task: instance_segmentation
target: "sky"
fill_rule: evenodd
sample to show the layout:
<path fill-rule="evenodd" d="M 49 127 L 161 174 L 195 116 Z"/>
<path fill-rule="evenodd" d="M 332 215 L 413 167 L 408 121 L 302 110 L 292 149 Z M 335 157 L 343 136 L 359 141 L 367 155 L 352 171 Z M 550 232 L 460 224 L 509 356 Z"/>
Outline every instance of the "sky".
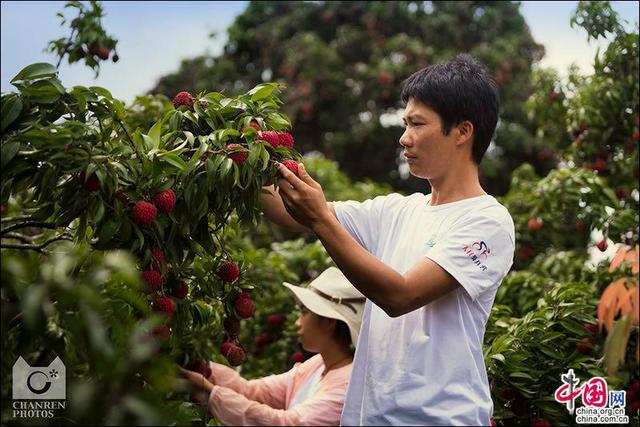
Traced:
<path fill-rule="evenodd" d="M 63 85 L 101 86 L 110 90 L 114 96 L 129 103 L 137 96 L 153 88 L 161 76 L 177 71 L 182 60 L 205 54 L 219 55 L 226 40 L 226 29 L 246 7 L 247 2 L 161 1 L 102 1 L 106 15 L 102 21 L 107 33 L 119 40 L 117 50 L 121 60 L 117 64 L 107 61 L 103 63 L 99 77 L 94 79 L 95 73 L 81 62 L 70 66 L 64 62 L 59 69 Z M 2 92 L 15 90 L 9 82 L 23 67 L 35 62 L 57 63 L 56 55 L 43 51 L 48 41 L 67 36 L 69 32 L 59 26 L 58 11 L 72 18 L 74 9 L 64 9 L 64 1 L 1 1 L 1 81 Z M 569 26 L 570 16 L 578 3 L 574 1 L 523 1 L 521 7 L 521 12 L 529 26 L 534 40 L 545 46 L 546 54 L 539 66 L 556 68 L 563 76 L 572 63 L 578 65 L 583 73 L 590 73 L 597 46 L 606 47 L 606 41 L 587 43 L 586 31 Z M 613 1 L 611 6 L 629 23 L 626 27 L 631 30 L 639 20 L 639 1 Z M 212 31 L 218 35 L 213 39 L 208 36 Z"/>

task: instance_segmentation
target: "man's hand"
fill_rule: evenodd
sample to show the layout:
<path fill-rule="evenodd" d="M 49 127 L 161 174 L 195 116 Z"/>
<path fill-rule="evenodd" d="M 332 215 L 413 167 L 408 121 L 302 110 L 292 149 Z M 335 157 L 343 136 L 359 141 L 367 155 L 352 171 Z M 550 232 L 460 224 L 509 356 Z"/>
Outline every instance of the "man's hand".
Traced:
<path fill-rule="evenodd" d="M 278 170 L 281 176 L 278 182 L 279 186 L 279 192 L 287 212 L 299 223 L 312 230 L 332 218 L 333 214 L 327 204 L 325 196 L 319 183 L 312 179 L 305 169 L 302 163 L 298 163 L 299 178 L 292 172 L 282 164 L 278 163 Z"/>

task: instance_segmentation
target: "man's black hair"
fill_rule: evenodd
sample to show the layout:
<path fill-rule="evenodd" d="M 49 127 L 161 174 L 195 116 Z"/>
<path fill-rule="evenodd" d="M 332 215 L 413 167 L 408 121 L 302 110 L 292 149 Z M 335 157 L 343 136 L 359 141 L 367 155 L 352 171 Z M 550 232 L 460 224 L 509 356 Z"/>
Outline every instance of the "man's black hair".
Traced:
<path fill-rule="evenodd" d="M 406 104 L 411 97 L 421 102 L 439 114 L 442 120 L 443 134 L 448 135 L 452 127 L 466 120 L 470 121 L 474 128 L 474 134 L 472 146 L 472 157 L 476 165 L 480 163 L 492 139 L 497 123 L 500 103 L 497 85 L 487 68 L 479 61 L 470 55 L 466 54 L 458 54 L 451 62 L 431 65 L 416 72 L 404 81 L 400 98 Z"/>

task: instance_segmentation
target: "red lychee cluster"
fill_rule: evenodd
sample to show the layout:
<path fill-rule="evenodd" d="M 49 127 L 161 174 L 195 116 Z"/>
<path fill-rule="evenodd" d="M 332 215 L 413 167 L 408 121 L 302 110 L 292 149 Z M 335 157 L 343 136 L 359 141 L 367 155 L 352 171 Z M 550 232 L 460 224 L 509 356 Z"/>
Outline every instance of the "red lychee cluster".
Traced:
<path fill-rule="evenodd" d="M 111 52 L 106 46 L 101 46 L 99 42 L 95 42 L 88 46 L 88 51 L 91 55 L 96 56 L 102 60 L 108 60 Z M 114 54 L 113 58 L 113 62 L 118 62 L 119 58 L 117 54 Z"/>
<path fill-rule="evenodd" d="M 295 160 L 287 159 L 289 160 L 284 160 L 282 163 L 283 165 L 297 176 L 299 177 L 299 171 L 298 164 Z"/>
<path fill-rule="evenodd" d="M 248 292 L 241 292 L 239 296 L 233 302 L 235 310 L 237 314 L 240 318 L 245 319 L 249 318 L 253 315 L 255 308 L 253 301 L 252 301 Z"/>
<path fill-rule="evenodd" d="M 133 213 L 134 219 L 139 225 L 150 225 L 155 221 L 157 213 L 157 209 L 155 205 L 146 201 L 142 200 L 138 200 L 135 204 L 133 209 Z"/>
<path fill-rule="evenodd" d="M 175 208 L 176 198 L 175 194 L 171 188 L 166 190 L 159 193 L 154 196 L 154 203 L 160 213 L 170 213 Z"/>
<path fill-rule="evenodd" d="M 180 92 L 174 97 L 173 102 L 174 108 L 177 109 L 181 106 L 185 106 L 189 108 L 190 110 L 193 106 L 194 102 L 194 100 L 192 96 L 189 92 L 183 91 L 181 92 Z"/>
<path fill-rule="evenodd" d="M 632 410 L 637 411 L 640 407 L 640 380 L 636 380 L 627 391 L 626 395 L 629 408 Z"/>
<path fill-rule="evenodd" d="M 155 270 L 149 270 L 142 273 L 143 280 L 145 283 L 148 291 L 152 292 L 156 292 L 162 290 L 162 277 L 160 272 Z"/>
<path fill-rule="evenodd" d="M 187 368 L 188 369 L 194 372 L 196 372 L 202 375 L 206 378 L 208 379 L 211 375 L 212 371 L 208 362 L 204 360 L 200 359 L 199 359 L 190 364 Z"/>
<path fill-rule="evenodd" d="M 596 246 L 602 252 L 606 251 L 608 247 L 607 239 L 605 238 L 598 242 Z"/>
<path fill-rule="evenodd" d="M 232 159 L 235 163 L 241 166 L 247 161 L 249 154 L 247 151 L 232 151 L 234 150 L 240 148 L 245 149 L 241 144 L 232 143 L 227 145 L 227 151 L 231 151 L 227 156 Z"/>
<path fill-rule="evenodd" d="M 291 359 L 294 363 L 300 363 L 304 362 L 304 355 L 301 351 L 297 351 L 292 354 Z"/>
<path fill-rule="evenodd" d="M 282 325 L 285 321 L 285 316 L 281 314 L 271 314 L 267 316 L 266 321 L 269 326 L 278 327 Z"/>
<path fill-rule="evenodd" d="M 100 189 L 100 182 L 98 178 L 95 174 L 91 174 L 87 180 L 84 170 L 80 174 L 79 178 L 85 189 L 86 189 L 91 192 L 98 192 Z"/>
<path fill-rule="evenodd" d="M 172 288 L 172 292 L 171 292 L 174 297 L 179 299 L 183 299 L 187 296 L 188 292 L 188 285 L 185 281 L 181 281 L 173 283 Z"/>
<path fill-rule="evenodd" d="M 233 316 L 227 316 L 223 322 L 223 326 L 225 330 L 229 336 L 234 337 L 239 333 L 240 329 L 240 320 Z"/>
<path fill-rule="evenodd" d="M 227 261 L 220 266 L 218 270 L 218 275 L 224 282 L 231 283 L 235 282 L 239 276 L 240 271 L 238 266 L 235 262 L 231 261 Z"/>
<path fill-rule="evenodd" d="M 258 140 L 262 140 L 267 142 L 274 148 L 282 146 L 290 149 L 294 147 L 294 138 L 290 133 L 286 132 L 266 131 L 262 131 L 258 136 Z"/>
<path fill-rule="evenodd" d="M 175 208 L 176 198 L 175 194 L 171 188 L 166 190 L 155 195 L 153 199 L 153 204 L 144 200 L 139 200 L 134 204 L 133 212 L 134 220 L 140 225 L 150 225 L 155 221 L 158 211 L 161 213 L 169 213 Z"/>
<path fill-rule="evenodd" d="M 163 313 L 169 316 L 173 316 L 176 310 L 176 303 L 170 298 L 165 296 L 161 296 L 156 298 L 153 302 L 153 306 L 154 310 L 160 313 Z"/>
<path fill-rule="evenodd" d="M 531 218 L 528 222 L 528 227 L 530 231 L 535 232 L 539 231 L 542 227 L 542 223 L 539 219 L 535 218 Z"/>
<path fill-rule="evenodd" d="M 246 358 L 245 352 L 243 348 L 235 343 L 230 341 L 222 343 L 221 352 L 223 355 L 232 366 L 238 366 L 244 362 Z"/>

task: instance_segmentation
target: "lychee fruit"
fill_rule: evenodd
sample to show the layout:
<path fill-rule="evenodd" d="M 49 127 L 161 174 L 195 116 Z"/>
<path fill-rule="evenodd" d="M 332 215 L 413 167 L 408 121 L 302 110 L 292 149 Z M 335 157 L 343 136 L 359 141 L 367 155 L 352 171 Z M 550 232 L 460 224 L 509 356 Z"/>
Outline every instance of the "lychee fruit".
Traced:
<path fill-rule="evenodd" d="M 282 146 L 286 147 L 290 149 L 294 147 L 294 139 L 292 135 L 290 133 L 286 132 L 280 132 L 279 134 L 278 132 L 279 140 L 279 145 Z"/>
<path fill-rule="evenodd" d="M 529 219 L 527 224 L 530 231 L 535 232 L 539 231 L 542 227 L 542 223 L 539 219 L 535 218 L 530 218 L 532 219 Z"/>
<path fill-rule="evenodd" d="M 294 363 L 300 363 L 304 362 L 304 356 L 302 352 L 301 351 L 297 351 L 292 354 L 291 359 Z"/>
<path fill-rule="evenodd" d="M 96 175 L 92 174 L 87 180 L 84 170 L 80 174 L 80 179 L 84 186 L 84 188 L 91 192 L 98 192 L 100 189 L 100 182 Z"/>
<path fill-rule="evenodd" d="M 167 315 L 171 316 L 175 313 L 176 309 L 176 304 L 171 298 L 164 296 L 156 298 L 153 302 L 153 307 L 155 311 L 167 314 Z"/>
<path fill-rule="evenodd" d="M 497 427 L 497 425 L 496 421 L 492 418 L 490 418 L 490 423 L 491 427 Z"/>
<path fill-rule="evenodd" d="M 142 274 L 143 279 L 146 284 L 148 289 L 153 292 L 161 290 L 162 286 L 162 279 L 160 271 L 150 270 L 148 271 L 144 271 Z"/>
<path fill-rule="evenodd" d="M 586 131 L 588 129 L 588 125 L 585 123 L 580 123 L 578 129 L 580 133 L 582 133 Z"/>
<path fill-rule="evenodd" d="M 255 308 L 253 301 L 248 297 L 242 298 L 244 297 L 238 297 L 234 302 L 234 306 L 235 310 L 239 317 L 245 319 L 249 318 L 253 315 Z"/>
<path fill-rule="evenodd" d="M 235 282 L 237 280 L 240 271 L 238 266 L 235 262 L 231 261 L 226 261 L 228 262 L 223 263 L 218 270 L 218 275 L 224 282 L 231 283 Z"/>
<path fill-rule="evenodd" d="M 123 206 L 128 206 L 129 200 L 127 196 L 123 191 L 119 190 L 114 195 L 116 199 L 121 202 Z"/>
<path fill-rule="evenodd" d="M 264 332 L 259 335 L 255 337 L 254 342 L 257 346 L 263 346 L 268 344 L 272 342 L 273 341 L 273 337 L 268 332 Z"/>
<path fill-rule="evenodd" d="M 134 206 L 133 211 L 134 220 L 141 225 L 147 225 L 151 224 L 155 221 L 157 213 L 157 208 L 153 204 L 143 200 L 138 200 Z"/>
<path fill-rule="evenodd" d="M 620 199 L 624 199 L 626 195 L 625 190 L 622 188 L 616 188 L 615 192 L 616 196 Z"/>
<path fill-rule="evenodd" d="M 262 140 L 268 142 L 273 148 L 277 148 L 280 144 L 281 140 L 280 137 L 277 132 L 273 131 L 264 131 L 264 132 L 259 133 L 258 140 Z"/>
<path fill-rule="evenodd" d="M 174 97 L 173 102 L 174 108 L 177 109 L 181 106 L 187 106 L 188 108 L 192 108 L 193 106 L 194 101 L 192 96 L 189 92 L 183 91 L 181 92 L 180 92 Z"/>
<path fill-rule="evenodd" d="M 226 317 L 223 323 L 223 326 L 225 330 L 228 334 L 232 336 L 236 336 L 238 333 L 240 329 L 240 320 L 234 317 Z"/>
<path fill-rule="evenodd" d="M 632 139 L 635 141 L 639 141 L 640 139 L 640 131 L 636 130 L 637 131 L 634 131 L 632 135 Z"/>
<path fill-rule="evenodd" d="M 583 326 L 588 332 L 595 335 L 597 331 L 597 326 L 593 324 L 589 323 L 584 323 Z"/>
<path fill-rule="evenodd" d="M 249 126 L 258 132 L 262 131 L 257 121 L 253 119 L 249 125 Z"/>
<path fill-rule="evenodd" d="M 547 420 L 543 418 L 539 418 L 541 419 L 535 419 L 531 421 L 531 427 L 551 427 L 551 423 Z"/>
<path fill-rule="evenodd" d="M 604 159 L 598 158 L 591 164 L 590 169 L 597 171 L 600 173 L 606 170 L 607 168 L 607 163 Z"/>
<path fill-rule="evenodd" d="M 165 263 L 165 255 L 161 248 L 157 246 L 153 248 L 152 253 L 152 258 L 154 262 L 160 265 Z"/>
<path fill-rule="evenodd" d="M 221 346 L 221 354 L 226 357 L 230 349 L 235 345 L 234 343 L 230 341 L 225 341 Z"/>
<path fill-rule="evenodd" d="M 172 288 L 172 295 L 177 298 L 179 299 L 183 299 L 187 296 L 188 292 L 188 285 L 185 281 L 180 281 L 178 282 L 173 283 Z"/>
<path fill-rule="evenodd" d="M 580 221 L 577 221 L 575 225 L 575 230 L 579 233 L 584 233 L 586 230 L 586 225 L 584 222 Z"/>
<path fill-rule="evenodd" d="M 576 347 L 581 353 L 585 354 L 589 354 L 591 353 L 594 340 L 593 341 L 593 338 L 586 337 L 588 338 L 582 338 L 580 341 L 583 343 L 578 343 L 577 342 Z"/>
<path fill-rule="evenodd" d="M 606 240 L 607 239 L 604 239 L 597 243 L 597 248 L 602 252 L 606 251 L 607 247 L 608 249 L 608 244 Z"/>
<path fill-rule="evenodd" d="M 109 59 L 110 51 L 109 49 L 105 47 L 100 47 L 102 48 L 99 48 L 96 54 L 100 59 L 105 60 Z"/>
<path fill-rule="evenodd" d="M 202 375 L 206 378 L 208 379 L 211 375 L 212 371 L 208 362 L 204 360 L 200 359 L 193 362 L 188 368 L 190 370 L 194 372 L 196 372 Z"/>
<path fill-rule="evenodd" d="M 244 362 L 246 357 L 245 352 L 240 346 L 234 345 L 227 351 L 226 357 L 227 361 L 233 366 L 239 366 Z"/>
<path fill-rule="evenodd" d="M 285 316 L 280 314 L 271 314 L 267 316 L 266 321 L 269 326 L 273 326 L 275 327 L 280 326 L 284 323 L 285 319 Z"/>
<path fill-rule="evenodd" d="M 154 203 L 158 209 L 162 213 L 169 213 L 175 208 L 176 198 L 175 194 L 171 188 L 159 193 L 154 196 Z"/>
<path fill-rule="evenodd" d="M 294 160 L 288 159 L 290 160 L 285 160 L 281 163 L 297 176 L 299 177 L 298 163 Z"/>
<path fill-rule="evenodd" d="M 535 251 L 530 247 L 526 245 L 522 245 L 519 252 L 520 257 L 524 259 L 528 259 L 533 257 L 534 255 L 535 257 Z"/>
<path fill-rule="evenodd" d="M 238 151 L 234 152 L 228 153 L 228 157 L 232 159 L 235 163 L 241 166 L 247 161 L 249 154 L 247 151 Z M 234 144 L 228 144 L 226 148 L 228 151 L 237 148 L 244 148 L 242 145 L 233 143 Z"/>

